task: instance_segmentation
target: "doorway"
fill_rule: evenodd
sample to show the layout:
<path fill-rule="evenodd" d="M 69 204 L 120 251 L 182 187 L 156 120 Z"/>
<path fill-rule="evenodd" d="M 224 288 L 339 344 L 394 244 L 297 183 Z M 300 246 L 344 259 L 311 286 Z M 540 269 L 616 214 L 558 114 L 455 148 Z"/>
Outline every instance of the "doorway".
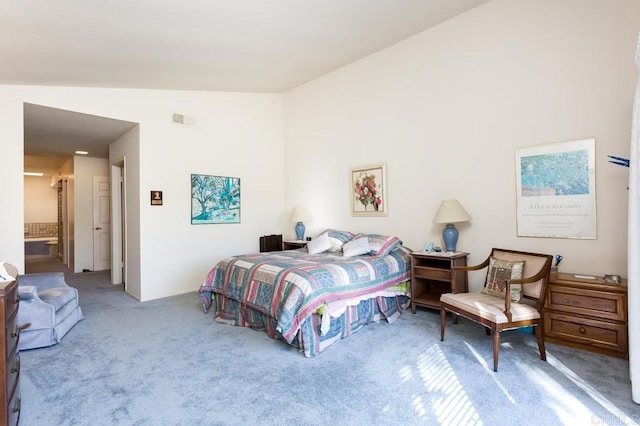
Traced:
<path fill-rule="evenodd" d="M 93 176 L 109 176 L 111 164 L 108 160 L 110 146 L 139 124 L 125 121 L 33 104 L 24 103 L 24 171 L 44 171 L 44 179 L 52 183 L 51 192 L 56 192 L 58 202 L 52 201 L 59 211 L 52 210 L 52 220 L 58 229 L 53 234 L 59 245 L 52 257 L 63 265 L 68 265 L 72 273 L 87 270 L 110 270 L 115 262 L 124 263 L 122 257 L 124 250 L 120 249 L 119 258 L 112 255 L 110 246 L 125 247 L 122 234 L 118 234 L 118 242 L 114 246 L 110 233 L 103 225 L 92 225 L 91 205 L 95 202 L 92 194 Z M 104 196 L 110 191 L 104 191 L 97 202 L 98 210 L 98 221 L 110 216 L 113 206 L 111 194 Z M 25 211 L 38 211 L 38 198 L 25 193 Z M 115 283 L 122 283 L 123 269 L 118 265 Z M 98 160 L 104 161 L 104 166 L 97 166 Z M 29 220 L 25 217 L 25 232 Z M 111 185 L 109 177 L 106 184 Z M 63 177 L 70 178 L 66 182 Z M 123 205 L 118 201 L 117 206 Z M 64 167 L 70 165 L 69 170 Z"/>
<path fill-rule="evenodd" d="M 110 177 L 94 176 L 93 181 L 93 271 L 101 271 L 110 269 L 111 265 L 111 210 L 110 206 L 111 202 Z"/>

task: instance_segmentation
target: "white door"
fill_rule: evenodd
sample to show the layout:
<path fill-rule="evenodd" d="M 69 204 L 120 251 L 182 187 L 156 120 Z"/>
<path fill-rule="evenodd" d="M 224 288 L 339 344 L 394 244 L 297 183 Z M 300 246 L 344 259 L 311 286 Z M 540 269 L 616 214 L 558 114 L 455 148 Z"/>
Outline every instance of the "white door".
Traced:
<path fill-rule="evenodd" d="M 93 228 L 94 232 L 93 243 L 94 247 L 93 254 L 93 271 L 109 270 L 111 266 L 111 255 L 110 234 L 111 230 L 110 209 L 110 177 L 105 177 L 93 176 Z"/>

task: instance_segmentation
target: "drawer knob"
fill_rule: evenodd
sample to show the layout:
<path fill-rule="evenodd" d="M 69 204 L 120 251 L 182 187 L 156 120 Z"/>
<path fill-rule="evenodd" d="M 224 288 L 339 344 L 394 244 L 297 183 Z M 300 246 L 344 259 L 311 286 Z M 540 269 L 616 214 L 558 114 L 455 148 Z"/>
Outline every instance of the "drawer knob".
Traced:
<path fill-rule="evenodd" d="M 15 373 L 19 372 L 20 368 L 20 360 L 18 357 L 14 362 L 14 364 L 12 368 L 11 369 L 11 373 Z"/>
<path fill-rule="evenodd" d="M 21 330 L 22 330 L 31 326 L 31 323 L 23 323 L 25 324 L 17 325 L 18 324 L 15 325 L 13 330 L 11 333 L 11 337 L 14 338 L 19 336 Z"/>
<path fill-rule="evenodd" d="M 581 334 L 585 334 L 586 333 L 586 329 L 584 327 L 580 327 L 579 330 L 579 331 Z"/>
<path fill-rule="evenodd" d="M 20 412 L 21 408 L 21 400 L 19 397 L 16 401 L 12 410 L 14 413 L 19 412 Z"/>

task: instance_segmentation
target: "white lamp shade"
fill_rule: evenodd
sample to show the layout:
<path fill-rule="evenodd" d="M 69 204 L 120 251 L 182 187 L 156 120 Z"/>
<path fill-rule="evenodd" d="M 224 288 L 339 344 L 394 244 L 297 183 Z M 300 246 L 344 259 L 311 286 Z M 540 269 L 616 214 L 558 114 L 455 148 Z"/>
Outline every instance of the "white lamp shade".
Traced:
<path fill-rule="evenodd" d="M 444 200 L 439 207 L 437 212 L 433 220 L 433 223 L 446 223 L 444 224 L 470 221 L 471 217 L 457 200 Z"/>
<path fill-rule="evenodd" d="M 310 221 L 312 218 L 308 210 L 303 206 L 296 206 L 293 211 L 290 220 L 290 222 L 294 223 L 301 222 Z"/>

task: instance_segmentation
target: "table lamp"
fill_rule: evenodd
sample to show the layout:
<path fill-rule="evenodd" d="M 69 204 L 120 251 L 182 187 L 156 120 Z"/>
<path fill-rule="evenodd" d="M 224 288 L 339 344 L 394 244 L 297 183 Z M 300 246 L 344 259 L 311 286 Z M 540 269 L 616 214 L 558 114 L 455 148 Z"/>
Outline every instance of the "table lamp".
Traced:
<path fill-rule="evenodd" d="M 312 218 L 308 210 L 303 206 L 296 206 L 293 211 L 290 220 L 291 223 L 296 223 L 295 229 L 296 235 L 297 240 L 304 240 L 305 226 L 302 222 L 311 220 Z"/>
<path fill-rule="evenodd" d="M 443 231 L 443 239 L 445 243 L 445 250 L 448 252 L 455 252 L 459 233 L 457 228 L 455 228 L 454 223 L 465 222 L 472 220 L 469 215 L 457 200 L 443 200 L 432 222 L 446 225 Z"/>

